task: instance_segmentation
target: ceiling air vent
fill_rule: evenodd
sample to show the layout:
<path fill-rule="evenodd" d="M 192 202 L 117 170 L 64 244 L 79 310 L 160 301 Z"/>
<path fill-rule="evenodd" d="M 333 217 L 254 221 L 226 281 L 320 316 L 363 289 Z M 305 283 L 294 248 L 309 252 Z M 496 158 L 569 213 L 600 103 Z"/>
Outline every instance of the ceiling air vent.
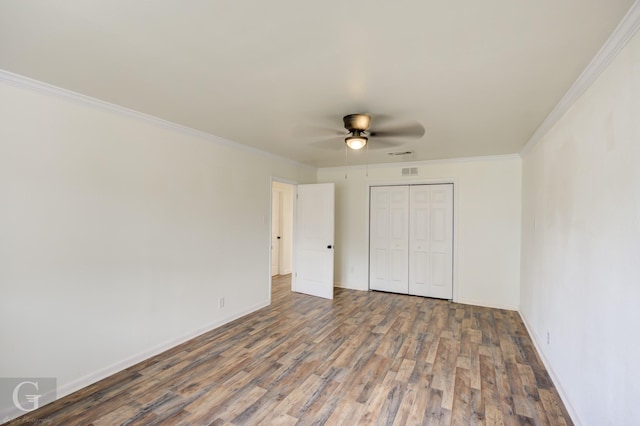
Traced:
<path fill-rule="evenodd" d="M 418 174 L 418 168 L 416 167 L 411 167 L 409 168 L 402 168 L 402 176 L 417 176 Z"/>

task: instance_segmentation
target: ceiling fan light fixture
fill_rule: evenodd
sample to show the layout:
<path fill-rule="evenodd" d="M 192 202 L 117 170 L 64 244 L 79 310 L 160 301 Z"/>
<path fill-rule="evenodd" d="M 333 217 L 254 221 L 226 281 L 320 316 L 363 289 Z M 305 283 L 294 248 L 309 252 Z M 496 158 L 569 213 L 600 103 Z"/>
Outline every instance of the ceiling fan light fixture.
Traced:
<path fill-rule="evenodd" d="M 357 150 L 361 149 L 367 144 L 368 138 L 364 136 L 350 136 L 345 139 L 345 142 L 350 149 Z"/>

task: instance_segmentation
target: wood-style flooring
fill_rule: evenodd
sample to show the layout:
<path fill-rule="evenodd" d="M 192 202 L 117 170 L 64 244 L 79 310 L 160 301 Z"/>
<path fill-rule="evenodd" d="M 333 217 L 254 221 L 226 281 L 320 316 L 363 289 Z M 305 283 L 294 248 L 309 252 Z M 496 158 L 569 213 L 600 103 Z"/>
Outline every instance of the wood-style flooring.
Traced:
<path fill-rule="evenodd" d="M 279 425 L 283 424 L 352 425 L 360 424 L 425 425 L 568 425 L 572 423 L 516 312 L 472 306 L 413 296 L 336 289 L 335 299 L 331 301 L 290 292 L 290 276 L 274 277 L 272 305 L 212 331 L 15 420 L 15 424 L 96 425 Z"/>

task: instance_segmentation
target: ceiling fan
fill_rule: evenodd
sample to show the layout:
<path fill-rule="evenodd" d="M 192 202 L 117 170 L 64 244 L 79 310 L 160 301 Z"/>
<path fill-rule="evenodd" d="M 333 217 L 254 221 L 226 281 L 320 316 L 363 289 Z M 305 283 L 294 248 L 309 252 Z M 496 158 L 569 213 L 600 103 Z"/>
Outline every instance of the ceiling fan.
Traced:
<path fill-rule="evenodd" d="M 423 126 L 417 122 L 403 122 L 400 124 L 384 126 L 385 122 L 391 121 L 390 116 L 380 115 L 372 116 L 368 114 L 361 113 L 359 114 L 350 114 L 343 117 L 344 128 L 348 131 L 348 134 L 344 134 L 344 130 L 338 131 L 331 129 L 321 128 L 324 130 L 330 130 L 337 137 L 345 137 L 344 141 L 347 147 L 353 150 L 358 150 L 363 148 L 368 145 L 369 139 L 375 140 L 377 144 L 391 146 L 398 144 L 381 141 L 386 138 L 420 138 L 425 134 L 425 130 Z"/>

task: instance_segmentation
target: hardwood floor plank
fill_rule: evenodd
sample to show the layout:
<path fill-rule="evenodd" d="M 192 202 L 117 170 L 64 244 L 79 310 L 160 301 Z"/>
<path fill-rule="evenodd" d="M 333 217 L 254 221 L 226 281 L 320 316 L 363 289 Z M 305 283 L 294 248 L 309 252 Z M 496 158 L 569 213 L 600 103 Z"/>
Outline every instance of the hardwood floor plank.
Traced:
<path fill-rule="evenodd" d="M 384 419 L 385 423 L 391 416 L 391 422 L 395 416 L 395 413 L 388 403 L 391 393 L 397 392 L 396 387 L 390 388 L 393 385 L 395 373 L 389 372 L 385 377 L 382 383 L 377 384 L 372 390 L 365 405 L 365 409 L 359 421 L 360 423 L 369 424 L 376 424 L 378 420 Z"/>
<path fill-rule="evenodd" d="M 218 406 L 218 411 L 220 411 L 219 418 L 230 423 L 233 419 L 237 417 L 258 400 L 268 391 L 266 389 L 253 385 L 246 387 L 245 391 L 239 394 L 235 394 L 219 407 Z M 214 411 L 211 409 L 210 413 Z"/>
<path fill-rule="evenodd" d="M 486 419 L 486 425 L 504 426 L 505 424 L 502 414 L 501 410 L 498 406 L 490 405 L 485 405 Z"/>
<path fill-rule="evenodd" d="M 334 410 L 331 411 L 330 416 L 326 420 L 326 425 L 354 425 L 358 424 L 358 419 L 360 419 L 365 408 L 364 404 L 353 402 L 344 402 L 346 403 L 337 404 Z"/>
<path fill-rule="evenodd" d="M 533 417 L 530 406 L 524 392 L 524 388 L 522 384 L 520 373 L 515 362 L 508 361 L 506 364 L 506 368 L 511 391 L 515 412 L 517 415 L 531 418 Z"/>
<path fill-rule="evenodd" d="M 573 424 L 566 413 L 565 415 L 566 409 L 555 393 L 555 388 L 553 391 L 545 389 L 540 389 L 539 392 L 542 404 L 549 419 L 551 424 L 556 425 L 571 425 Z"/>
<path fill-rule="evenodd" d="M 471 399 L 470 372 L 467 368 L 456 368 L 454 394 L 454 398 L 452 410 L 452 422 L 456 425 L 466 425 L 471 423 Z"/>
<path fill-rule="evenodd" d="M 541 401 L 538 390 L 535 384 L 535 375 L 532 369 L 529 365 L 518 364 L 517 366 L 520 376 L 523 388 L 523 391 L 528 403 L 531 407 L 530 412 L 534 419 L 534 423 L 540 425 L 548 425 L 550 424 Z"/>
<path fill-rule="evenodd" d="M 429 389 L 429 395 L 427 399 L 427 405 L 426 410 L 424 414 L 423 424 L 432 425 L 442 425 L 443 423 L 442 393 L 442 391 L 437 389 Z"/>
<path fill-rule="evenodd" d="M 312 374 L 297 388 L 292 392 L 287 395 L 274 410 L 280 413 L 288 413 L 291 411 L 298 411 L 293 409 L 297 404 L 299 409 L 301 399 L 303 405 L 306 401 L 307 395 L 312 394 L 315 389 L 320 386 L 321 380 L 319 376 Z"/>
<path fill-rule="evenodd" d="M 403 382 L 408 382 L 412 374 L 416 364 L 416 361 L 412 359 L 403 359 L 401 363 L 400 367 L 397 373 L 396 380 Z"/>
<path fill-rule="evenodd" d="M 325 380 L 322 384 L 296 412 L 293 412 L 297 418 L 305 418 L 314 419 L 314 422 L 324 418 L 326 418 L 321 414 L 329 401 L 341 384 L 338 382 L 331 380 Z"/>
<path fill-rule="evenodd" d="M 416 361 L 416 364 L 411 375 L 409 379 L 409 383 L 416 386 L 418 388 L 428 389 L 432 386 L 433 378 L 433 365 L 422 361 Z"/>
<path fill-rule="evenodd" d="M 485 424 L 485 408 L 483 396 L 482 391 L 471 386 L 471 406 L 470 425 L 481 425 Z"/>
<path fill-rule="evenodd" d="M 415 414 L 413 417 L 413 422 L 410 421 L 409 417 L 412 411 L 411 412 L 412 407 L 416 402 L 418 392 L 414 386 L 407 385 L 406 389 L 404 392 L 402 399 L 398 408 L 396 416 L 393 423 L 394 426 L 400 426 L 410 424 L 416 424 Z"/>
<path fill-rule="evenodd" d="M 272 305 L 202 335 L 44 407 L 8 424 L 121 425 L 279 425 L 354 425 L 359 424 L 432 425 L 573 425 L 517 313 L 412 296 L 336 289 L 334 301 L 292 293 L 288 276 L 273 278 Z"/>

